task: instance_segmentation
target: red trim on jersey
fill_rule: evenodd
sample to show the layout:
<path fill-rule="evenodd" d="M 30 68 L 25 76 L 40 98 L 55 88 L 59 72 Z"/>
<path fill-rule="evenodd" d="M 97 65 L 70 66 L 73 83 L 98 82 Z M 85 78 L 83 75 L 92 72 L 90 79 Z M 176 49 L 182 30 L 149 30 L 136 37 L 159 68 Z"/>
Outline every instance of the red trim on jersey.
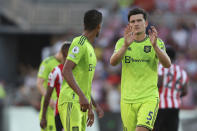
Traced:
<path fill-rule="evenodd" d="M 167 88 L 164 86 L 166 85 L 164 81 L 164 85 L 163 85 L 165 89 L 164 98 L 164 102 L 165 100 L 164 106 L 168 108 L 168 100 L 167 102 L 168 94 L 168 88 Z M 169 75 L 167 78 L 167 83 L 169 83 L 170 77 Z M 168 71 L 169 74 L 170 70 L 170 68 Z M 164 73 L 163 75 L 165 75 Z"/>
<path fill-rule="evenodd" d="M 174 73 L 172 86 L 171 91 L 171 98 L 172 104 L 172 108 L 175 108 L 174 100 L 175 102 L 174 98 L 175 100 L 176 98 L 175 99 L 173 93 L 174 95 L 174 91 L 176 87 L 175 88 L 176 84 L 176 81 L 177 73 L 176 69 L 177 71 L 176 66 L 177 65 L 173 65 L 173 73 Z"/>
<path fill-rule="evenodd" d="M 178 106 L 180 109 L 181 103 L 180 96 L 180 92 L 178 92 L 176 96 L 178 100 Z M 180 69 L 181 71 L 181 77 L 182 75 L 180 82 L 183 83 L 183 71 L 184 70 Z M 184 84 L 180 85 L 179 86 L 178 90 L 181 90 L 181 86 L 184 86 L 182 85 Z M 187 76 L 186 75 L 186 77 L 187 77 Z"/>
<path fill-rule="evenodd" d="M 60 89 L 60 87 L 62 83 L 60 83 L 59 73 L 56 78 L 55 85 L 57 95 L 56 108 L 55 113 L 57 116 L 58 112 L 58 101 Z"/>
<path fill-rule="evenodd" d="M 55 79 L 54 83 L 54 87 L 52 88 L 55 88 L 57 95 L 56 107 L 55 114 L 56 116 L 59 112 L 58 111 L 58 101 L 61 88 L 63 80 L 62 69 L 63 71 L 63 64 L 61 64 L 59 65 L 53 69 L 52 74 L 57 73 L 56 77 L 53 79 Z M 48 86 L 50 86 L 50 80 L 48 83 Z"/>
<path fill-rule="evenodd" d="M 163 80 L 162 86 L 157 88 L 159 88 L 159 96 L 161 99 L 161 94 L 164 87 L 163 88 L 164 83 L 163 85 L 164 81 Z M 162 70 L 162 77 L 164 73 L 164 68 L 160 69 Z M 159 104 L 159 108 L 161 108 L 161 101 Z"/>
<path fill-rule="evenodd" d="M 50 84 L 51 78 L 50 80 L 49 78 L 48 83 L 47 85 L 50 86 Z M 52 69 L 51 73 L 54 73 L 55 69 L 54 67 L 53 70 Z"/>

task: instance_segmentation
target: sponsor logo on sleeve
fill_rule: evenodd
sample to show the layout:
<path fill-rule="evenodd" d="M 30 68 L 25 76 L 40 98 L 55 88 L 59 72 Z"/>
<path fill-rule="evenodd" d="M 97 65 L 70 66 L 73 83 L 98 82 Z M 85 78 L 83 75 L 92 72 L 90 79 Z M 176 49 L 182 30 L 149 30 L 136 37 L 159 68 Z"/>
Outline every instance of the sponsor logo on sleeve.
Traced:
<path fill-rule="evenodd" d="M 128 47 L 128 51 L 131 51 L 132 50 L 131 47 Z"/>
<path fill-rule="evenodd" d="M 79 47 L 77 46 L 75 46 L 72 50 L 73 53 L 75 54 L 79 53 Z"/>
<path fill-rule="evenodd" d="M 43 66 L 40 67 L 39 74 L 42 75 L 45 69 L 45 66 L 41 65 Z"/>
<path fill-rule="evenodd" d="M 76 57 L 72 54 L 69 54 L 69 57 L 74 58 Z"/>

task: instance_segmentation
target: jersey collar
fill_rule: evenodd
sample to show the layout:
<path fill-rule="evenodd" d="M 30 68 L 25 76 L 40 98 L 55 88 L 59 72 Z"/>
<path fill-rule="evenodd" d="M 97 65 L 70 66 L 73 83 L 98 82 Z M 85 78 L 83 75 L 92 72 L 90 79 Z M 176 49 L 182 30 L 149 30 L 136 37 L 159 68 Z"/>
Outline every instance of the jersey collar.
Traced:
<path fill-rule="evenodd" d="M 140 43 L 146 41 L 148 39 L 148 35 L 146 35 L 146 37 L 144 39 L 140 41 L 134 40 L 136 43 Z"/>

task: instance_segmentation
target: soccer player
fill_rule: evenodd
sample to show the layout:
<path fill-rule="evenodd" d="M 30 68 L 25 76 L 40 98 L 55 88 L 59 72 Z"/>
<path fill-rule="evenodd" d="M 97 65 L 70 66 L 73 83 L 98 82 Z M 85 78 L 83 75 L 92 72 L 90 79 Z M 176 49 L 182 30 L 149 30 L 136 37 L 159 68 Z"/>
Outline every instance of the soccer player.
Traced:
<path fill-rule="evenodd" d="M 188 77 L 186 71 L 182 69 L 179 65 L 173 64 L 172 64 L 170 68 L 165 68 L 161 65 L 159 65 L 158 70 L 159 79 L 158 80 L 159 93 L 160 97 L 159 109 L 157 117 L 154 128 L 154 131 L 178 131 L 179 119 L 179 111 L 181 103 L 181 97 L 186 95 L 187 93 L 188 81 Z M 172 62 L 174 62 L 176 54 L 174 49 L 172 48 L 167 48 L 166 51 L 170 58 L 171 58 Z"/>
<path fill-rule="evenodd" d="M 159 104 L 159 95 L 157 85 L 157 78 L 158 80 L 157 69 L 158 64 L 159 60 L 164 67 L 170 67 L 171 63 L 170 59 L 166 53 L 164 44 L 162 40 L 157 37 L 157 32 L 153 25 L 149 31 L 149 35 L 146 35 L 145 31 L 148 24 L 146 12 L 140 8 L 135 8 L 128 13 L 128 19 L 129 23 L 124 32 L 124 37 L 119 39 L 116 44 L 114 53 L 111 57 L 110 62 L 111 65 L 115 66 L 122 60 L 121 95 L 121 116 L 123 124 L 123 131 L 149 131 L 153 129 L 154 122 L 156 118 L 157 113 Z"/>
<path fill-rule="evenodd" d="M 49 74 L 53 69 L 53 68 L 57 66 L 61 63 L 62 63 L 64 58 L 61 50 L 53 56 L 48 57 L 44 59 L 40 65 L 37 78 L 37 87 L 42 96 L 41 102 L 40 115 L 39 117 L 41 121 L 43 106 L 44 101 L 44 97 L 46 94 L 46 90 L 48 86 L 47 87 L 48 82 L 48 78 Z M 49 107 L 48 107 L 46 116 L 47 122 L 47 128 L 46 126 L 45 130 L 41 129 L 43 131 L 56 131 L 55 123 L 54 110 L 56 104 L 57 96 L 55 92 L 53 92 L 51 97 Z"/>
<path fill-rule="evenodd" d="M 60 94 L 58 102 L 58 108 L 60 116 L 64 129 L 64 130 L 75 131 L 85 131 L 86 126 L 91 126 L 94 121 L 94 115 L 92 109 L 92 105 L 96 108 L 99 114 L 99 118 L 103 116 L 103 112 L 101 108 L 94 101 L 91 97 L 91 87 L 94 74 L 96 65 L 96 56 L 92 45 L 96 37 L 98 36 L 101 29 L 102 15 L 99 11 L 95 10 L 88 10 L 84 16 L 84 30 L 81 36 L 75 37 L 73 40 L 68 53 L 67 59 L 64 65 L 63 71 L 63 75 L 68 84 L 63 85 Z"/>
<path fill-rule="evenodd" d="M 54 88 L 56 89 L 57 97 L 57 101 L 58 103 L 58 99 L 61 87 L 63 82 L 66 82 L 64 81 L 63 80 L 62 72 L 63 68 L 63 65 L 66 59 L 69 47 L 70 47 L 71 42 L 67 41 L 65 41 L 61 49 L 61 51 L 63 55 L 64 60 L 63 63 L 62 63 L 53 69 L 51 73 L 49 74 L 48 81 L 48 85 L 47 92 L 44 99 L 44 104 L 42 114 L 42 118 L 40 124 L 41 128 L 45 129 L 47 124 L 46 115 L 47 110 L 51 96 L 52 93 Z M 62 131 L 63 127 L 60 119 L 58 110 L 57 106 L 57 102 L 56 104 L 55 118 L 56 130 L 58 131 Z"/>

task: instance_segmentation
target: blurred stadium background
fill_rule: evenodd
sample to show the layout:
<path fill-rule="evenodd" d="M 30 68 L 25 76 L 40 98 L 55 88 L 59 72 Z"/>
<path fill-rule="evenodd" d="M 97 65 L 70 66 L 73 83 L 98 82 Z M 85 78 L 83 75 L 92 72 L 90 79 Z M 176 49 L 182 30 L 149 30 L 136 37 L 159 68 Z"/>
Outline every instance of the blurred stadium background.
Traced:
<path fill-rule="evenodd" d="M 95 122 L 94 128 L 87 129 L 91 131 L 121 131 L 120 108 L 119 109 L 120 93 L 120 66 L 113 67 L 109 65 L 109 59 L 113 51 L 115 43 L 123 34 L 124 28 L 127 23 L 127 13 L 129 9 L 136 7 L 141 7 L 149 12 L 149 25 L 155 25 L 159 33 L 159 37 L 164 41 L 166 45 L 172 45 L 178 52 L 176 63 L 180 64 L 189 74 L 190 80 L 189 92 L 187 96 L 182 99 L 182 106 L 180 114 L 180 131 L 196 131 L 197 127 L 197 112 L 196 108 L 197 104 L 197 0 L 0 0 L 0 131 L 40 131 L 39 125 L 38 114 L 40 103 L 40 96 L 36 88 L 36 78 L 38 67 L 42 59 L 55 53 L 59 48 L 61 42 L 65 40 L 72 40 L 72 38 L 80 34 L 83 28 L 83 15 L 86 10 L 94 8 L 98 9 L 103 13 L 104 19 L 102 30 L 99 37 L 95 43 L 95 48 L 98 61 L 94 80 L 92 88 L 92 93 L 97 102 L 100 103 L 105 111 L 105 117 Z"/>

